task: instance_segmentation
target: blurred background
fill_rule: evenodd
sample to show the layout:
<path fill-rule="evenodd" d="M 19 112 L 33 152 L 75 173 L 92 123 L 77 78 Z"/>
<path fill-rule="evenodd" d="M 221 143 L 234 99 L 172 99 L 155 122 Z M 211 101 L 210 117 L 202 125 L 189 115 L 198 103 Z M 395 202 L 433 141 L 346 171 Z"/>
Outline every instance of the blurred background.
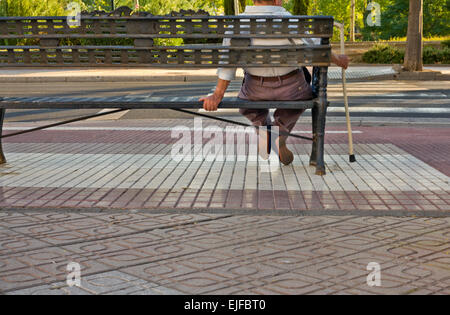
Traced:
<path fill-rule="evenodd" d="M 405 58 L 406 40 L 408 26 L 409 0 L 285 0 L 284 7 L 295 15 L 333 15 L 335 20 L 345 24 L 345 38 L 348 46 L 347 51 L 351 58 L 353 63 L 378 64 L 402 64 Z M 67 5 L 72 2 L 78 3 L 83 11 L 103 10 L 108 11 L 125 5 L 135 11 L 145 11 L 157 15 L 164 15 L 173 11 L 186 10 L 204 10 L 213 15 L 218 15 L 222 14 L 233 15 L 235 11 L 234 4 L 239 2 L 239 12 L 243 11 L 246 5 L 253 5 L 252 0 L 103 0 L 0 0 L 0 16 L 62 16 L 67 15 Z M 450 64 L 450 0 L 423 0 L 423 64 Z M 161 45 L 179 45 L 184 43 L 182 39 L 157 42 Z M 339 36 L 337 28 L 332 41 L 339 42 Z M 14 45 L 19 43 L 13 42 L 5 43 L 0 40 L 0 44 Z M 102 42 L 101 44 L 114 44 L 114 42 Z M 21 44 L 33 44 L 31 40 Z M 66 44 L 78 44 L 73 41 Z"/>

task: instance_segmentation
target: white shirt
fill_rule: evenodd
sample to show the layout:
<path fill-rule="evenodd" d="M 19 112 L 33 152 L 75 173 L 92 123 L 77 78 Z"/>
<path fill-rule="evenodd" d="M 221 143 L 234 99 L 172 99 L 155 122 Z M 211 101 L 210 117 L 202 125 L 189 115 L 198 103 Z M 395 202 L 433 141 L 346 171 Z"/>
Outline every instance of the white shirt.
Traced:
<path fill-rule="evenodd" d="M 243 69 L 247 72 L 252 75 L 264 77 L 273 77 L 285 75 L 299 68 L 297 67 L 274 67 L 252 68 L 251 67 Z M 280 6 L 247 6 L 245 12 L 239 15 L 267 15 L 284 16 L 282 15 L 290 16 L 292 14 Z M 293 44 L 289 39 L 264 39 L 254 38 L 251 43 L 256 46 L 284 46 Z M 236 68 L 219 68 L 217 72 L 219 79 L 230 81 L 236 79 Z M 320 44 L 320 39 L 316 38 L 306 38 L 302 39 L 295 39 L 293 40 L 296 45 L 316 45 Z M 231 38 L 226 38 L 222 41 L 224 46 L 230 46 Z"/>

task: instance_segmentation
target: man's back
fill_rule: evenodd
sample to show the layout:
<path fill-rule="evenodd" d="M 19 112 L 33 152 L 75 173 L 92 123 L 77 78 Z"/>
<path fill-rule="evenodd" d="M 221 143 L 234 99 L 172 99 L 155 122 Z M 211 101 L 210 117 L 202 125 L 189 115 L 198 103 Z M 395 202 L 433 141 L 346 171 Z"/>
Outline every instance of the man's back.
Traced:
<path fill-rule="evenodd" d="M 243 16 L 247 15 L 255 16 L 259 15 L 270 16 L 291 16 L 292 14 L 280 6 L 271 6 L 261 5 L 259 6 L 247 6 L 245 12 L 239 15 Z M 250 68 L 245 68 L 245 72 L 255 76 L 264 77 L 276 77 L 285 75 L 299 68 L 297 67 L 286 67 L 282 68 L 278 67 L 254 68 L 248 67 Z M 255 38 L 251 40 L 251 44 L 255 46 L 285 46 L 294 44 L 288 39 L 267 39 Z M 235 79 L 236 69 L 228 68 L 220 68 L 218 71 L 218 75 L 220 79 L 229 81 Z M 301 45 L 305 44 L 310 45 L 318 44 L 317 39 L 296 39 L 292 41 L 297 45 Z M 226 39 L 222 42 L 224 46 L 229 46 L 231 41 L 230 39 Z M 239 33 L 245 34 L 246 30 Z"/>

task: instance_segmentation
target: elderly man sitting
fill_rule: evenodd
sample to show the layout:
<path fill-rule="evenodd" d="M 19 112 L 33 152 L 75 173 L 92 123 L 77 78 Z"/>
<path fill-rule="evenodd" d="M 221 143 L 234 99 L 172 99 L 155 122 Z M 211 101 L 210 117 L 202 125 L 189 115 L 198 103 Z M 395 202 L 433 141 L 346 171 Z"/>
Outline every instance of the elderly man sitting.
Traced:
<path fill-rule="evenodd" d="M 312 90 L 310 84 L 306 81 L 304 73 L 301 69 L 295 68 L 246 68 L 244 82 L 238 97 L 242 99 L 253 101 L 265 100 L 282 101 L 307 100 L 312 99 Z M 231 80 L 236 78 L 236 69 L 220 68 L 218 72 L 218 83 L 214 93 L 199 100 L 203 102 L 204 109 L 208 111 L 216 111 L 225 94 Z M 283 0 L 254 0 L 254 6 L 247 6 L 245 12 L 241 15 L 272 15 L 279 16 L 291 14 L 282 7 Z M 281 131 L 291 132 L 304 109 L 277 109 L 274 114 L 274 120 L 273 125 L 278 126 Z M 241 109 L 240 113 L 249 119 L 254 126 L 264 126 L 271 125 L 269 111 L 265 109 Z M 276 140 L 276 148 L 278 152 L 280 161 L 288 166 L 294 159 L 293 153 L 286 146 L 287 136 L 279 136 Z M 252 39 L 252 44 L 262 46 L 288 45 L 292 43 L 287 39 Z M 259 153 L 263 158 L 267 158 L 269 153 L 269 133 L 259 133 Z M 349 61 L 348 56 L 332 54 L 332 62 L 347 69 Z M 303 44 L 309 45 L 320 44 L 320 39 L 301 39 L 293 41 L 298 45 Z M 224 39 L 224 45 L 229 46 L 230 39 Z"/>

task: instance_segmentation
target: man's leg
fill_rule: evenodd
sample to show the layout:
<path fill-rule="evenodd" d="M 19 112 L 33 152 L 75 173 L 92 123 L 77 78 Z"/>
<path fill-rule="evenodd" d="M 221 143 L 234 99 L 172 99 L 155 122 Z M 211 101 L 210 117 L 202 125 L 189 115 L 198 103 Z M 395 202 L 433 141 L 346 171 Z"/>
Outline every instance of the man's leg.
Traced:
<path fill-rule="evenodd" d="M 259 127 L 272 125 L 271 123 L 268 109 L 240 109 L 240 113 L 246 117 L 254 126 L 259 126 Z M 260 155 L 263 159 L 268 159 L 270 151 L 270 135 L 266 128 L 258 129 L 258 151 Z"/>
<path fill-rule="evenodd" d="M 289 133 L 292 131 L 301 115 L 303 114 L 305 110 L 303 109 L 277 109 L 274 114 L 274 118 L 275 120 L 274 125 L 278 126 L 282 131 L 289 132 Z"/>
<path fill-rule="evenodd" d="M 305 110 L 303 109 L 277 109 L 274 114 L 275 121 L 274 125 L 278 126 L 280 131 L 282 131 L 290 133 L 295 126 L 299 118 Z M 286 143 L 288 137 L 280 135 L 276 141 L 276 147 L 278 148 L 278 152 L 280 160 L 284 165 L 288 165 L 293 162 L 294 156 L 292 152 L 287 148 Z"/>
<path fill-rule="evenodd" d="M 310 86 L 306 81 L 303 72 L 298 72 L 297 75 L 282 81 L 272 82 L 261 81 L 255 80 L 246 74 L 245 80 L 238 97 L 249 100 L 274 100 L 275 103 L 278 100 L 307 100 L 312 98 L 312 91 Z M 300 116 L 304 111 L 304 109 L 277 109 L 274 115 L 275 121 L 274 125 L 278 126 L 280 131 L 291 132 Z M 256 125 L 262 126 L 270 124 L 269 120 L 269 111 L 266 109 L 243 109 L 240 112 Z M 286 165 L 292 163 L 293 155 L 287 148 L 285 144 L 287 137 L 280 137 L 277 141 L 277 147 L 281 162 Z"/>
<path fill-rule="evenodd" d="M 255 126 L 266 126 L 270 124 L 269 115 L 269 110 L 267 109 L 240 109 L 240 113 L 244 116 Z"/>

